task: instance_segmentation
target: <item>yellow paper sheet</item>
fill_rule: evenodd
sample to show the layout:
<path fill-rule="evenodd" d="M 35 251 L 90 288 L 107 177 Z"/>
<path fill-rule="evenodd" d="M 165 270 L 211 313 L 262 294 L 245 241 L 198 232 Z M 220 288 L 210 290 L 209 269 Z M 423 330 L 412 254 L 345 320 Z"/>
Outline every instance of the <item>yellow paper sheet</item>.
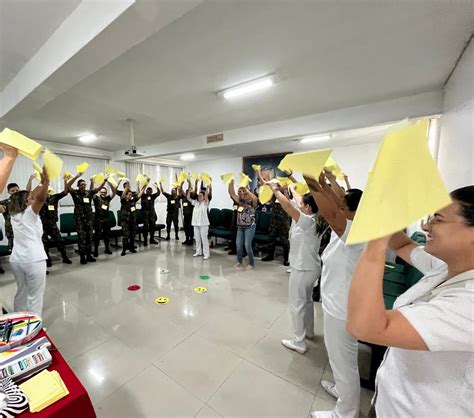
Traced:
<path fill-rule="evenodd" d="M 183 171 L 182 170 L 179 174 L 178 179 L 177 181 L 181 184 L 182 184 L 186 181 L 188 177 L 186 173 Z"/>
<path fill-rule="evenodd" d="M 344 173 L 343 171 L 336 161 L 330 156 L 327 161 L 324 167 L 326 170 L 330 171 L 335 175 L 338 180 L 344 180 Z"/>
<path fill-rule="evenodd" d="M 252 167 L 254 171 L 261 171 L 261 165 L 253 164 Z"/>
<path fill-rule="evenodd" d="M 154 187 L 158 189 L 159 188 L 159 184 L 156 182 L 153 183 L 154 186 L 156 186 Z"/>
<path fill-rule="evenodd" d="M 224 184 L 228 184 L 230 183 L 233 178 L 234 180 L 234 174 L 232 173 L 228 173 L 220 176 L 222 181 Z"/>
<path fill-rule="evenodd" d="M 429 123 L 429 119 L 423 119 L 413 124 L 403 124 L 399 127 L 386 134 L 382 144 L 357 211 L 347 241 L 348 245 L 376 239 L 394 233 L 450 204 L 451 200 L 434 161 L 429 151 L 427 138 Z"/>
<path fill-rule="evenodd" d="M 118 187 L 118 183 L 115 178 L 114 176 L 110 176 L 107 178 L 107 182 L 111 185 L 116 188 Z"/>
<path fill-rule="evenodd" d="M 333 150 L 331 149 L 325 149 L 327 150 L 310 151 L 290 154 L 286 155 L 280 163 L 278 168 L 283 171 L 287 171 L 298 172 L 311 177 L 317 178 L 321 172 L 325 164 Z"/>
<path fill-rule="evenodd" d="M 240 173 L 240 181 L 238 185 L 239 189 L 241 187 L 247 187 L 251 180 L 249 176 L 248 176 L 244 173 Z"/>
<path fill-rule="evenodd" d="M 126 173 L 118 171 L 117 170 L 117 174 L 116 172 L 118 178 L 121 179 L 127 178 L 126 177 Z"/>
<path fill-rule="evenodd" d="M 276 179 L 281 186 L 284 187 L 289 185 L 292 184 L 292 180 L 287 177 L 281 177 L 277 176 Z"/>
<path fill-rule="evenodd" d="M 48 194 L 52 195 L 53 193 L 54 195 L 55 191 L 52 187 L 48 187 Z"/>
<path fill-rule="evenodd" d="M 308 185 L 304 182 L 299 182 L 297 183 L 296 184 L 296 191 L 299 195 L 303 195 L 302 196 L 310 192 Z"/>
<path fill-rule="evenodd" d="M 71 173 L 67 171 L 65 171 L 63 176 L 64 178 L 69 179 L 73 177 L 72 173 Z"/>
<path fill-rule="evenodd" d="M 142 174 L 139 173 L 136 177 L 136 181 L 140 183 L 143 186 L 147 182 L 145 178 Z"/>
<path fill-rule="evenodd" d="M 43 163 L 45 167 L 50 181 L 52 181 L 59 177 L 61 173 L 63 165 L 63 160 L 53 153 L 48 149 L 46 149 L 43 155 Z"/>
<path fill-rule="evenodd" d="M 260 188 L 259 193 L 259 199 L 260 203 L 265 204 L 271 200 L 273 195 L 273 192 L 270 186 L 268 185 L 264 185 Z"/>
<path fill-rule="evenodd" d="M 104 174 L 105 173 L 101 172 L 93 176 L 93 180 L 94 184 L 102 184 L 104 182 L 105 178 Z"/>
<path fill-rule="evenodd" d="M 210 175 L 204 172 L 200 174 L 202 175 L 200 176 L 205 186 L 209 186 L 211 184 L 211 180 Z"/>
<path fill-rule="evenodd" d="M 117 170 L 112 166 L 110 164 L 106 164 L 106 174 L 117 174 Z"/>
<path fill-rule="evenodd" d="M 30 159 L 35 160 L 37 159 L 41 152 L 42 146 L 35 141 L 15 131 L 11 130 L 7 128 L 3 128 L 5 129 L 0 133 L 0 142 L 11 146 L 18 149 L 20 154 Z"/>
<path fill-rule="evenodd" d="M 168 180 L 164 177 L 161 177 L 159 180 L 160 183 L 164 183 Z"/>
<path fill-rule="evenodd" d="M 82 174 L 83 173 L 88 169 L 89 164 L 87 162 L 83 162 L 83 163 L 77 166 L 76 167 L 77 172 Z"/>

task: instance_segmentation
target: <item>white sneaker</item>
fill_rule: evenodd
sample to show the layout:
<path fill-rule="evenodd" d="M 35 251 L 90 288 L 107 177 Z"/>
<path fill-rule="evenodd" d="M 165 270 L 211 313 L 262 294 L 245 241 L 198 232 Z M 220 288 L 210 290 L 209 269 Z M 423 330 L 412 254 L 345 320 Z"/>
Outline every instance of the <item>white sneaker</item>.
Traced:
<path fill-rule="evenodd" d="M 303 342 L 297 342 L 293 340 L 282 340 L 281 342 L 283 346 L 284 346 L 289 349 L 293 350 L 301 354 L 305 353 L 307 349 L 306 345 L 303 340 Z"/>
<path fill-rule="evenodd" d="M 236 268 L 240 268 L 243 267 L 243 264 L 239 263 L 237 263 L 232 267 Z"/>
<path fill-rule="evenodd" d="M 291 273 L 292 269 L 291 267 L 287 269 L 286 272 L 287 273 Z"/>
<path fill-rule="evenodd" d="M 334 414 L 333 415 L 333 411 L 315 411 L 311 413 L 311 418 L 333 418 Z"/>
<path fill-rule="evenodd" d="M 207 260 L 211 257 L 209 256 L 205 256 L 204 255 L 203 260 Z"/>
<path fill-rule="evenodd" d="M 194 256 L 192 257 L 198 257 L 202 256 L 202 254 L 196 253 L 192 255 Z"/>
<path fill-rule="evenodd" d="M 245 269 L 246 271 L 250 271 L 254 270 L 254 266 L 248 265 L 247 265 Z"/>
<path fill-rule="evenodd" d="M 335 383 L 331 382 L 327 380 L 321 380 L 321 385 L 326 392 L 330 395 L 336 399 L 339 399 L 338 394 L 337 392 Z"/>

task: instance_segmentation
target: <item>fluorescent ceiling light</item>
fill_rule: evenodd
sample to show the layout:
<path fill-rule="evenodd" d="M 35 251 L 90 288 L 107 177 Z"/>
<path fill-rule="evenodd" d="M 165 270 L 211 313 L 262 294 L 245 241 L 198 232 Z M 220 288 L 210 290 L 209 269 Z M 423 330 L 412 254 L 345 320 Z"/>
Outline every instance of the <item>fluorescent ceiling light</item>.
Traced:
<path fill-rule="evenodd" d="M 305 137 L 300 139 L 300 143 L 304 143 L 317 142 L 324 141 L 332 139 L 332 135 L 330 134 L 325 134 L 323 135 L 317 135 Z"/>
<path fill-rule="evenodd" d="M 275 73 L 267 76 L 262 77 L 246 82 L 240 84 L 223 90 L 217 93 L 219 96 L 223 96 L 225 99 L 229 99 L 261 90 L 268 88 L 275 84 L 276 80 Z"/>
<path fill-rule="evenodd" d="M 190 161 L 195 159 L 195 155 L 191 153 L 187 153 L 189 154 L 184 154 L 180 156 L 180 159 L 184 161 Z"/>
<path fill-rule="evenodd" d="M 95 134 L 93 133 L 89 133 L 87 134 L 82 135 L 78 138 L 80 142 L 87 143 L 94 141 L 99 137 Z"/>

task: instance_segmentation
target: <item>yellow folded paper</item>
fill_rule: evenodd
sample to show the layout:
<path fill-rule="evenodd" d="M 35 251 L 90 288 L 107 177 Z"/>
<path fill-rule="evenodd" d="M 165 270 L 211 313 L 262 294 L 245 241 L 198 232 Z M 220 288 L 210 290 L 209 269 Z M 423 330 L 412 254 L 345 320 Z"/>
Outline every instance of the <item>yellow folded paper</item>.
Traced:
<path fill-rule="evenodd" d="M 332 172 L 336 177 L 336 178 L 340 180 L 344 180 L 344 173 L 341 168 L 335 160 L 330 156 L 327 161 L 324 167 L 324 169 L 325 169 Z"/>
<path fill-rule="evenodd" d="M 48 187 L 48 194 L 51 195 L 55 193 L 55 191 L 52 187 Z"/>
<path fill-rule="evenodd" d="M 29 379 L 19 386 L 22 392 L 27 396 L 29 404 L 30 412 L 39 412 L 50 405 L 69 394 L 69 392 L 58 372 L 54 371 L 43 370 L 42 372 Z"/>
<path fill-rule="evenodd" d="M 117 170 L 117 174 L 116 172 L 118 178 L 121 179 L 127 178 L 126 177 L 126 173 L 118 171 Z"/>
<path fill-rule="evenodd" d="M 43 155 L 43 163 L 46 169 L 46 171 L 50 181 L 54 180 L 60 176 L 62 170 L 63 164 L 63 160 L 53 153 L 48 149 L 46 149 Z"/>
<path fill-rule="evenodd" d="M 248 185 L 251 181 L 250 177 L 248 176 L 244 173 L 240 173 L 240 181 L 238 185 L 239 188 L 243 187 L 247 187 Z"/>
<path fill-rule="evenodd" d="M 177 181 L 176 181 L 172 183 L 172 185 L 175 189 L 176 188 L 180 186 L 180 183 Z"/>
<path fill-rule="evenodd" d="M 254 171 L 261 171 L 261 165 L 253 164 L 252 167 Z"/>
<path fill-rule="evenodd" d="M 154 187 L 158 189 L 159 188 L 159 184 L 156 182 L 153 183 L 154 186 L 156 186 Z"/>
<path fill-rule="evenodd" d="M 259 191 L 259 196 L 258 196 L 260 203 L 265 204 L 269 202 L 272 198 L 273 194 L 273 192 L 270 186 L 265 184 L 265 185 L 262 186 Z"/>
<path fill-rule="evenodd" d="M 76 167 L 77 172 L 82 174 L 83 173 L 88 169 L 89 164 L 86 162 L 83 163 L 77 166 Z"/>
<path fill-rule="evenodd" d="M 199 180 L 199 176 L 197 174 L 193 172 L 192 174 L 191 172 L 191 177 L 194 181 Z"/>
<path fill-rule="evenodd" d="M 331 149 L 324 150 L 312 151 L 289 154 L 286 155 L 280 163 L 278 168 L 283 171 L 287 171 L 298 172 L 311 177 L 317 178 L 321 172 L 333 150 Z"/>
<path fill-rule="evenodd" d="M 66 177 L 64 178 L 69 179 L 73 177 L 73 176 L 70 172 L 66 171 L 65 170 L 63 177 Z"/>
<path fill-rule="evenodd" d="M 106 164 L 106 174 L 117 174 L 117 170 L 112 166 L 110 164 Z"/>
<path fill-rule="evenodd" d="M 304 182 L 299 182 L 297 183 L 296 184 L 296 188 L 295 188 L 297 193 L 302 196 L 310 192 L 308 185 Z"/>
<path fill-rule="evenodd" d="M 164 183 L 168 180 L 164 177 L 161 177 L 159 180 L 160 183 Z"/>
<path fill-rule="evenodd" d="M 398 128 L 391 131 L 386 134 L 380 149 L 358 208 L 347 240 L 347 244 L 354 244 L 380 238 L 399 231 L 420 219 L 450 204 L 451 200 L 434 161 L 429 150 L 427 137 L 428 135 L 429 119 L 423 119 L 413 124 L 402 123 Z"/>
<path fill-rule="evenodd" d="M 18 149 L 19 153 L 24 156 L 35 161 L 41 153 L 42 146 L 37 142 L 15 131 L 11 130 L 7 128 L 3 128 L 5 129 L 0 133 L 0 142 Z"/>
<path fill-rule="evenodd" d="M 212 182 L 210 177 L 209 174 L 203 172 L 202 174 L 201 172 L 201 176 L 200 176 L 205 186 L 209 186 L 211 183 Z"/>
<path fill-rule="evenodd" d="M 105 178 L 104 174 L 105 173 L 101 172 L 93 176 L 93 180 L 94 184 L 102 184 L 104 182 Z"/>
<path fill-rule="evenodd" d="M 292 184 L 292 180 L 287 177 L 281 177 L 277 176 L 276 179 L 281 186 L 284 187 L 289 185 Z"/>
<path fill-rule="evenodd" d="M 136 181 L 139 182 L 142 186 L 146 184 L 147 182 L 146 178 L 141 174 L 139 173 L 136 177 Z"/>
<path fill-rule="evenodd" d="M 232 173 L 228 173 L 220 176 L 224 184 L 229 184 L 234 177 L 234 174 Z"/>
<path fill-rule="evenodd" d="M 107 182 L 111 185 L 116 188 L 118 187 L 118 183 L 115 178 L 114 176 L 110 176 L 107 178 Z"/>
<path fill-rule="evenodd" d="M 186 181 L 188 177 L 184 171 L 181 171 L 179 174 L 178 179 L 177 181 L 181 184 L 182 184 Z"/>

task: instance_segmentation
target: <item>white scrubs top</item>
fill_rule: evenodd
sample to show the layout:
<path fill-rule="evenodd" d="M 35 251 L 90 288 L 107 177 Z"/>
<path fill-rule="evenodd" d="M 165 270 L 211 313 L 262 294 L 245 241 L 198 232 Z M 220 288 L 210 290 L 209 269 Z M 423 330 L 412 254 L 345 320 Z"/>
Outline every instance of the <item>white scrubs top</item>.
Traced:
<path fill-rule="evenodd" d="M 428 347 L 430 351 L 420 351 L 395 348 L 389 348 L 377 374 L 376 417 L 472 417 L 474 409 L 474 318 L 474 270 L 469 270 L 446 281 L 448 269 L 445 263 L 425 252 L 423 247 L 418 247 L 411 252 L 412 264 L 426 275 L 420 281 L 397 299 L 393 308 L 400 311 L 417 331 Z"/>
<path fill-rule="evenodd" d="M 321 240 L 321 236 L 316 234 L 316 215 L 307 215 L 301 212 L 300 213 L 300 217 L 298 221 L 292 229 L 290 235 L 290 247 L 289 258 L 290 264 L 294 269 L 306 271 L 320 271 L 321 267 L 321 261 L 319 255 L 319 249 Z"/>
<path fill-rule="evenodd" d="M 208 217 L 208 212 L 209 202 L 200 202 L 196 200 L 192 200 L 192 204 L 194 207 L 192 217 L 192 223 L 191 221 L 192 226 L 198 226 L 200 227 L 205 226 L 209 226 L 210 224 Z"/>
<path fill-rule="evenodd" d="M 348 293 L 352 275 L 358 262 L 360 256 L 366 244 L 345 245 L 353 221 L 347 220 L 346 229 L 340 238 L 333 230 L 330 241 L 323 253 L 321 258 L 323 264 L 321 282 L 321 288 L 322 306 L 325 312 L 338 319 L 346 321 L 347 312 L 347 305 Z"/>

